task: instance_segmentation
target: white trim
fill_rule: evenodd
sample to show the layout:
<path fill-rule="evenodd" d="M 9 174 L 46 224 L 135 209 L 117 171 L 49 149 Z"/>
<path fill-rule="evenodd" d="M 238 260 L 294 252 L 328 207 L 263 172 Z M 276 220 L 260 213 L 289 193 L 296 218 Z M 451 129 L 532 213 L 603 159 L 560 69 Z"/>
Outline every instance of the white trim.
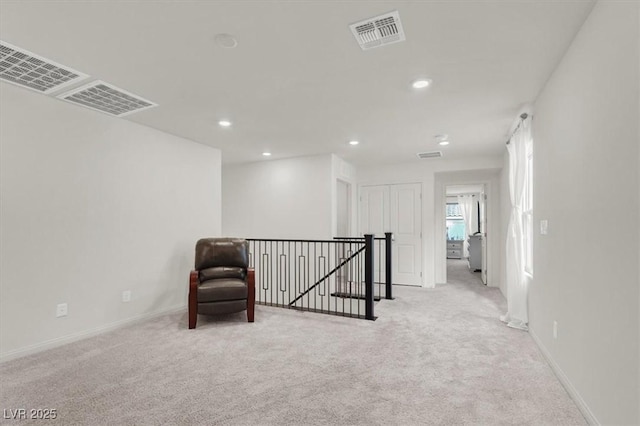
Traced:
<path fill-rule="evenodd" d="M 15 350 L 0 355 L 0 364 L 4 363 L 8 361 L 30 355 L 87 338 L 102 334 L 125 326 L 171 313 L 181 311 L 186 309 L 186 304 L 166 309 L 158 312 L 146 313 L 110 323 L 91 329 L 52 339 L 39 343 Z"/>
<path fill-rule="evenodd" d="M 560 367 L 555 361 L 549 352 L 538 337 L 533 330 L 529 326 L 529 333 L 548 363 L 554 373 L 569 395 L 575 403 L 587 422 L 591 425 L 600 425 L 600 423 L 590 409 L 580 394 Z"/>
<path fill-rule="evenodd" d="M 486 247 L 485 253 L 486 257 L 486 286 L 499 288 L 500 273 L 493 270 L 491 263 L 494 262 L 492 252 L 499 243 L 499 234 L 500 212 L 498 207 L 495 213 L 488 203 L 500 198 L 499 174 L 494 177 L 487 176 L 476 179 L 439 179 L 438 173 L 448 174 L 477 172 L 482 175 L 498 169 L 479 169 L 477 170 L 454 170 L 434 173 L 434 230 L 436 234 L 436 240 L 434 240 L 434 278 L 437 278 L 437 272 L 440 267 L 443 272 L 444 282 L 441 283 L 434 279 L 435 285 L 448 283 L 446 249 L 446 211 L 447 197 L 446 190 L 448 186 L 473 185 L 483 186 L 485 201 L 485 230 L 484 235 Z M 438 237 L 443 250 L 438 250 Z M 442 219 L 439 215 L 438 209 L 442 209 Z M 494 224 L 499 226 L 494 230 Z M 495 188 L 491 189 L 494 182 Z"/>

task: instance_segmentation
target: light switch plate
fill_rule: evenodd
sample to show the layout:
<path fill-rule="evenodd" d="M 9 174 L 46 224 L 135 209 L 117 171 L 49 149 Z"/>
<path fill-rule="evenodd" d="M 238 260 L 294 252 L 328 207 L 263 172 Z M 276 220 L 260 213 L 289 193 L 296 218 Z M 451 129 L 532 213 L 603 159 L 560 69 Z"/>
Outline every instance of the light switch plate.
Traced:
<path fill-rule="evenodd" d="M 540 223 L 540 234 L 543 235 L 547 235 L 548 233 L 548 220 L 541 220 Z"/>
<path fill-rule="evenodd" d="M 68 307 L 67 303 L 60 303 L 62 304 L 58 304 L 56 308 L 56 317 L 62 317 L 67 316 L 68 312 Z"/>

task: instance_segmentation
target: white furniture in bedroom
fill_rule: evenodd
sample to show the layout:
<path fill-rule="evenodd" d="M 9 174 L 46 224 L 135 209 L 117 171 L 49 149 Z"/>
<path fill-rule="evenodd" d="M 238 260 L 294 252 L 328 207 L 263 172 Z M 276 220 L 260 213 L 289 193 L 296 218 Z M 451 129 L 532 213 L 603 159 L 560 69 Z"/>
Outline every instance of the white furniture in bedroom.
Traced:
<path fill-rule="evenodd" d="M 461 259 L 462 257 L 464 240 L 447 240 L 447 259 Z"/>
<path fill-rule="evenodd" d="M 481 271 L 482 267 L 482 235 L 474 235 L 468 237 L 469 249 L 469 256 L 468 261 L 470 271 Z"/>

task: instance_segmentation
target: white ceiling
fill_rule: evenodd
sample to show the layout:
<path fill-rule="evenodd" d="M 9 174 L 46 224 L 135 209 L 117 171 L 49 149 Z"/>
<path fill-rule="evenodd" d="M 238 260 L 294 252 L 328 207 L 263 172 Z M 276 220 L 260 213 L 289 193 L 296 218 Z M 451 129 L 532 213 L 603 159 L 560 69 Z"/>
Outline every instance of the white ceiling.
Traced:
<path fill-rule="evenodd" d="M 258 1 L 137 1 L 120 2 L 46 1 L 1 1 L 0 39 L 157 102 L 159 106 L 125 118 L 223 150 L 223 163 L 263 160 L 262 151 L 272 151 L 272 159 L 332 152 L 355 164 L 375 164 L 417 161 L 416 152 L 440 149 L 446 158 L 501 155 L 511 124 L 523 105 L 533 102 L 593 6 L 593 1 L 482 1 Z M 350 23 L 398 9 L 407 41 L 361 52 L 349 29 Z M 213 42 L 217 33 L 231 33 L 239 42 L 236 49 L 223 49 Z M 410 88 L 410 82 L 421 75 L 433 79 L 433 86 L 420 92 Z M 433 135 L 448 133 L 452 142 L 448 147 L 438 147 Z M 221 129 L 216 122 L 223 117 L 233 121 L 232 128 Z M 346 143 L 353 138 L 362 142 L 354 148 Z"/>

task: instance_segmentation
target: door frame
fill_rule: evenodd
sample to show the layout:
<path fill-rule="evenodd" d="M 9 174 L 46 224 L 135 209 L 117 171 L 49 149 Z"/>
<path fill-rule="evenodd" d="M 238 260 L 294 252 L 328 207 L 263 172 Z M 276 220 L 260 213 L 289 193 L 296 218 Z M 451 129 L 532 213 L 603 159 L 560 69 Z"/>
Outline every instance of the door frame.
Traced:
<path fill-rule="evenodd" d="M 494 258 L 494 249 L 501 240 L 500 219 L 500 203 L 499 170 L 489 169 L 480 170 L 436 173 L 434 179 L 434 207 L 435 231 L 436 235 L 435 244 L 435 284 L 443 284 L 447 282 L 446 259 L 446 187 L 453 185 L 484 185 L 486 198 L 485 205 L 486 221 L 485 225 L 487 276 L 487 285 L 492 287 L 499 286 L 500 272 L 501 265 L 498 258 Z M 499 257 L 500 253 L 496 251 L 495 255 Z"/>
<path fill-rule="evenodd" d="M 480 221 L 479 227 L 478 231 L 484 231 L 481 245 L 482 261 L 482 270 L 481 275 L 483 283 L 487 284 L 488 281 L 487 276 L 487 255 L 488 251 L 487 238 L 487 225 L 488 221 L 487 208 L 488 201 L 487 192 L 487 184 L 482 183 L 462 184 L 455 183 L 457 184 L 445 184 L 445 209 L 448 202 L 448 198 L 447 191 L 452 187 L 476 187 L 482 189 L 478 192 L 473 192 L 462 194 L 460 195 L 473 195 L 476 199 L 478 206 L 476 212 Z M 465 228 L 468 238 L 470 230 L 467 230 L 465 224 Z M 445 213 L 444 222 L 446 231 L 446 215 Z M 447 272 L 445 267 L 445 280 L 447 277 Z M 455 198 L 455 195 L 450 196 Z M 446 257 L 444 262 L 447 262 Z"/>

